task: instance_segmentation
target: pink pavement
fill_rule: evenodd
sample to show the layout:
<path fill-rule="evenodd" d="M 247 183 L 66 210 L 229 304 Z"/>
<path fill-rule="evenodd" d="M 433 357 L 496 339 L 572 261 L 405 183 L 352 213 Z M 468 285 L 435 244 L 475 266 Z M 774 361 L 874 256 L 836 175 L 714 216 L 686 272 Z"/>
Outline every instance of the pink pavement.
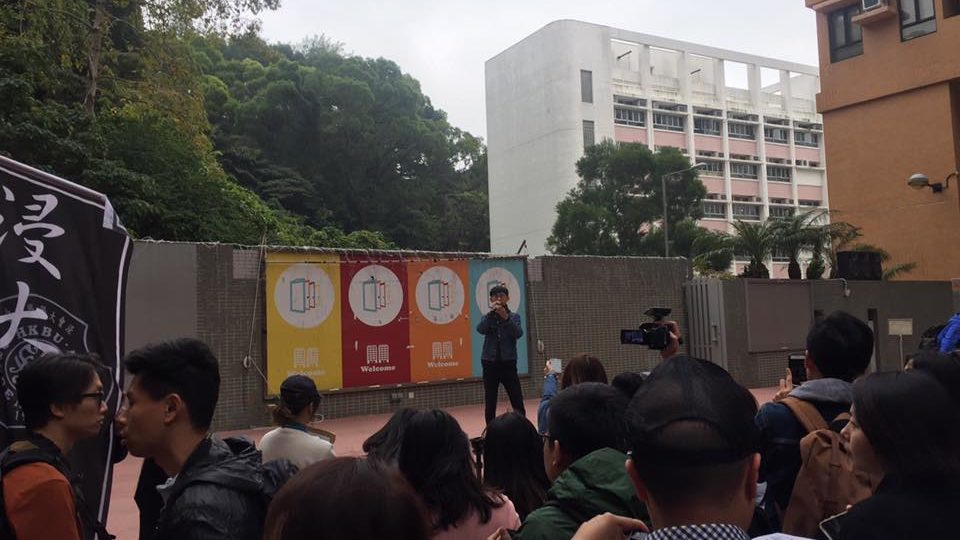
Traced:
<path fill-rule="evenodd" d="M 108 530 L 120 540 L 137 540 L 139 530 L 139 513 L 133 499 L 142 459 L 131 456 L 115 466 L 111 499 L 111 505 L 107 526 Z M 357 416 L 325 421 L 321 424 L 323 428 L 336 434 L 335 450 L 338 456 L 358 456 L 363 454 L 361 444 L 371 434 L 385 424 L 390 414 L 379 415 Z M 447 410 L 456 418 L 469 437 L 481 436 L 485 424 L 482 404 L 451 408 Z M 241 435 L 247 436 L 258 443 L 261 437 L 273 427 L 263 427 L 254 429 L 219 433 L 220 436 Z M 770 401 L 778 388 L 759 388 L 750 390 L 761 404 Z M 526 416 L 535 424 L 539 398 L 525 400 Z M 502 401 L 498 408 L 498 415 L 510 410 L 508 401 Z"/>

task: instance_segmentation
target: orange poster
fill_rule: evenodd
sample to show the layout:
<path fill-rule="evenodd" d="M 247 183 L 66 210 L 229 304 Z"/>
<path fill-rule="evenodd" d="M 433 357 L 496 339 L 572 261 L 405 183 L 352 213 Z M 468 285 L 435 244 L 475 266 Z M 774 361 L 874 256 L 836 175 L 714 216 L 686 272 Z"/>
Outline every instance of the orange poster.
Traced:
<path fill-rule="evenodd" d="M 471 377 L 471 331 L 467 301 L 468 265 L 467 261 L 425 261 L 407 263 L 408 290 L 410 295 L 409 308 L 411 357 L 410 362 L 411 382 L 430 381 Z"/>

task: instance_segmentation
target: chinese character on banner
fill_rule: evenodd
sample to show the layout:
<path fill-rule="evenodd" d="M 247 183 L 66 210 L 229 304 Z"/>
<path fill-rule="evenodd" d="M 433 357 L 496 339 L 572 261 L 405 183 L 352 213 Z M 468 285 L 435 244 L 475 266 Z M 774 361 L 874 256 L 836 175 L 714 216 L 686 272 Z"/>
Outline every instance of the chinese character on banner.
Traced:
<path fill-rule="evenodd" d="M 17 397 L 17 384 L 21 371 L 42 355 L 63 352 L 96 353 L 106 367 L 101 375 L 108 407 L 115 412 L 120 399 L 124 293 L 132 243 L 105 195 L 0 156 L 0 397 L 0 449 L 25 431 L 24 419 Z M 75 471 L 84 471 L 80 487 L 87 502 L 105 522 L 109 499 L 113 453 L 118 444 L 111 422 L 105 422 L 99 436 L 79 442 L 68 456 Z"/>

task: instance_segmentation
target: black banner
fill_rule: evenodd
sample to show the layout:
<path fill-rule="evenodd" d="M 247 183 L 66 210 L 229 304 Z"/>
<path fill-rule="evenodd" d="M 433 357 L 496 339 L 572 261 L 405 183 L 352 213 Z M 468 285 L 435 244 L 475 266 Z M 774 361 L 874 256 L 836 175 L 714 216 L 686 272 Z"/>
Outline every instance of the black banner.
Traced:
<path fill-rule="evenodd" d="M 123 313 L 125 282 L 132 244 L 109 202 L 104 195 L 0 156 L 0 364 L 2 368 L 2 409 L 0 413 L 0 442 L 5 447 L 24 430 L 22 413 L 17 402 L 16 387 L 19 372 L 32 360 L 50 352 L 71 351 L 98 354 L 110 373 L 101 375 L 110 413 L 99 437 L 79 443 L 68 456 L 76 471 L 82 474 L 85 499 L 105 523 L 109 502 L 113 456 L 121 455 L 112 420 L 120 401 L 122 389 Z"/>

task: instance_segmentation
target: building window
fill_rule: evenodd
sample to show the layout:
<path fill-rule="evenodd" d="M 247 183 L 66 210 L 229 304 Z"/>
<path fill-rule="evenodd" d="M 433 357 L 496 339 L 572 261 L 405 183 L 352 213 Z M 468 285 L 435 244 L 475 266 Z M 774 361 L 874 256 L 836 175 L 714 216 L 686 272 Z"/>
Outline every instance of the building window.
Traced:
<path fill-rule="evenodd" d="M 761 208 L 759 205 L 749 204 L 742 204 L 734 203 L 732 207 L 734 219 L 749 220 L 760 220 Z"/>
<path fill-rule="evenodd" d="M 769 217 L 772 219 L 785 219 L 793 216 L 795 209 L 790 206 L 769 206 Z"/>
<path fill-rule="evenodd" d="M 717 136 L 721 135 L 722 120 L 711 118 L 706 118 L 694 117 L 694 130 L 696 134 L 715 135 Z"/>
<path fill-rule="evenodd" d="M 703 213 L 705 218 L 726 218 L 726 204 L 719 202 L 703 202 Z"/>
<path fill-rule="evenodd" d="M 800 206 L 817 207 L 821 206 L 821 201 L 817 200 L 798 200 L 798 203 Z"/>
<path fill-rule="evenodd" d="M 728 122 L 728 136 L 732 138 L 755 140 L 756 136 L 756 126 L 749 124 L 744 124 L 733 122 Z"/>
<path fill-rule="evenodd" d="M 675 115 L 655 112 L 653 114 L 653 122 L 654 128 L 675 131 L 684 131 L 684 117 Z"/>
<path fill-rule="evenodd" d="M 901 38 L 904 41 L 932 33 L 936 31 L 936 15 L 934 5 L 934 0 L 900 0 Z"/>
<path fill-rule="evenodd" d="M 862 33 L 860 26 L 852 21 L 855 16 L 861 13 L 861 7 L 859 3 L 828 13 L 828 22 L 831 62 L 836 62 L 863 54 Z"/>
<path fill-rule="evenodd" d="M 595 129 L 593 121 L 583 120 L 583 137 L 584 147 L 586 148 L 595 144 Z"/>
<path fill-rule="evenodd" d="M 960 0 L 944 0 L 943 3 L 944 18 L 947 18 L 955 16 L 960 15 Z"/>
<path fill-rule="evenodd" d="M 788 144 L 788 130 L 784 128 L 765 127 L 764 129 L 765 141 L 770 142 L 784 144 Z"/>
<path fill-rule="evenodd" d="M 758 168 L 756 164 L 730 162 L 731 176 L 737 178 L 754 179 L 758 179 Z"/>
<path fill-rule="evenodd" d="M 587 70 L 580 70 L 581 94 L 581 98 L 583 103 L 593 103 L 593 93 L 592 72 Z"/>
<path fill-rule="evenodd" d="M 791 178 L 791 169 L 788 167 L 768 165 L 767 168 L 767 176 L 768 180 L 775 181 L 790 182 Z"/>
<path fill-rule="evenodd" d="M 799 131 L 795 131 L 794 136 L 795 144 L 799 146 L 814 147 L 819 147 L 819 143 L 820 137 L 818 133 Z"/>
<path fill-rule="evenodd" d="M 645 115 L 644 111 L 621 106 L 615 106 L 615 123 L 617 124 L 641 127 L 645 126 Z"/>
<path fill-rule="evenodd" d="M 724 167 L 723 162 L 702 160 L 697 162 L 703 165 L 699 169 L 701 174 L 709 176 L 723 176 L 724 172 Z"/>

